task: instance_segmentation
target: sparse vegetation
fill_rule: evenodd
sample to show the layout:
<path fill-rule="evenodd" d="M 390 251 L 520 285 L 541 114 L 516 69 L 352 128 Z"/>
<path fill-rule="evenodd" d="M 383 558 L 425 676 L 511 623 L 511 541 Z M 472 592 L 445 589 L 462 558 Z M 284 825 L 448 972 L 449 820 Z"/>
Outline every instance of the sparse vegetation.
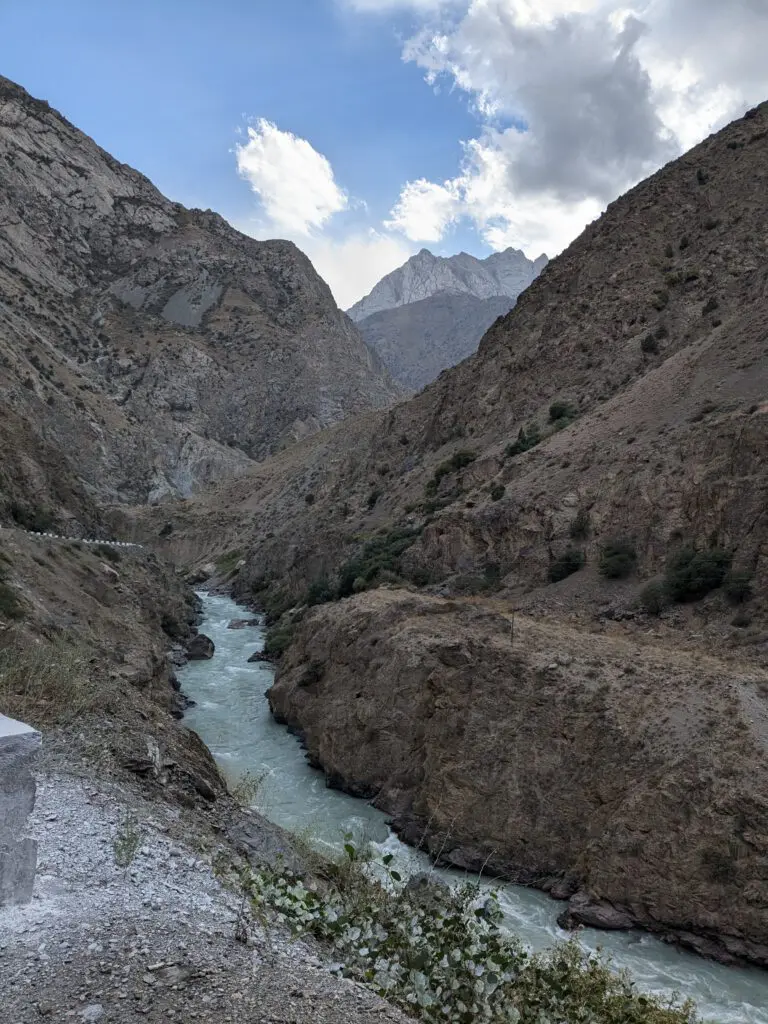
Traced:
<path fill-rule="evenodd" d="M 648 333 L 641 341 L 641 349 L 644 354 L 658 354 L 659 350 L 659 345 L 655 335 L 652 333 Z"/>
<path fill-rule="evenodd" d="M 127 868 L 133 861 L 142 841 L 142 835 L 135 818 L 129 814 L 123 820 L 113 840 L 113 849 L 115 862 L 118 867 Z"/>
<path fill-rule="evenodd" d="M 609 540 L 602 546 L 599 564 L 599 571 L 607 579 L 620 579 L 627 578 L 635 571 L 637 560 L 637 553 L 633 542 L 627 538 L 618 537 Z"/>
<path fill-rule="evenodd" d="M 711 297 L 704 306 L 702 310 L 702 316 L 705 316 L 715 311 L 719 308 L 719 302 L 717 298 Z"/>
<path fill-rule="evenodd" d="M 572 547 L 567 549 L 556 559 L 551 564 L 549 568 L 549 578 L 550 582 L 558 582 L 579 571 L 584 566 L 586 559 L 583 551 Z"/>
<path fill-rule="evenodd" d="M 238 549 L 227 552 L 218 557 L 215 564 L 218 571 L 225 575 L 229 575 L 233 573 L 237 564 L 241 557 L 241 551 Z"/>
<path fill-rule="evenodd" d="M 377 489 L 373 489 L 368 495 L 366 501 L 368 509 L 372 509 L 376 505 L 381 495 L 381 491 Z"/>
<path fill-rule="evenodd" d="M 657 616 L 668 606 L 669 600 L 667 589 L 663 581 L 658 580 L 651 582 L 644 587 L 640 594 L 639 601 L 641 607 L 647 614 Z"/>
<path fill-rule="evenodd" d="M 121 560 L 121 554 L 117 549 L 105 544 L 100 544 L 95 546 L 94 550 L 96 554 L 114 563 L 119 563 Z"/>
<path fill-rule="evenodd" d="M 552 403 L 549 408 L 549 421 L 553 424 L 557 424 L 564 420 L 571 420 L 575 417 L 576 413 L 572 406 L 567 401 L 559 400 Z"/>
<path fill-rule="evenodd" d="M 504 497 L 506 489 L 504 484 L 499 483 L 493 483 L 490 488 L 490 496 L 493 502 L 501 500 Z"/>
<path fill-rule="evenodd" d="M 12 636 L 9 643 L 0 652 L 0 705 L 5 713 L 39 727 L 71 721 L 88 712 L 98 710 L 110 710 L 118 696 L 115 687 L 106 680 L 93 678 L 90 672 L 88 658 L 84 651 L 67 643 L 63 638 L 50 643 L 34 643 L 24 638 Z"/>
<path fill-rule="evenodd" d="M 280 621 L 276 623 L 266 630 L 263 652 L 266 658 L 273 660 L 277 660 L 282 657 L 285 652 L 292 642 L 295 630 L 294 624 Z"/>
<path fill-rule="evenodd" d="M 513 457 L 529 450 L 539 444 L 542 439 L 540 429 L 537 423 L 533 422 L 529 427 L 527 433 L 523 426 L 521 426 L 516 441 L 506 447 L 506 452 L 507 457 Z"/>
<path fill-rule="evenodd" d="M 408 886 L 394 867 L 391 853 L 374 860 L 358 850 L 348 835 L 342 861 L 326 869 L 322 889 L 278 866 L 243 871 L 241 881 L 257 919 L 272 919 L 289 927 L 296 936 L 308 935 L 332 946 L 338 959 L 337 973 L 362 983 L 415 1018 L 433 1024 L 469 1024 L 476 1021 L 498 1024 L 580 1021 L 604 1024 L 695 1024 L 694 1006 L 638 994 L 628 976 L 611 971 L 609 962 L 583 951 L 575 940 L 546 951 L 533 954 L 502 928 L 502 915 L 496 894 L 470 884 L 452 888 L 442 885 Z"/>
<path fill-rule="evenodd" d="M 696 601 L 723 584 L 731 562 L 731 555 L 723 549 L 715 548 L 704 551 L 698 551 L 692 547 L 686 547 L 674 554 L 668 561 L 665 579 L 666 590 L 671 600 L 678 602 Z"/>
<path fill-rule="evenodd" d="M 402 573 L 401 556 L 414 542 L 421 532 L 420 528 L 397 528 L 366 543 L 360 555 L 344 563 L 340 570 L 337 597 L 341 598 L 349 596 L 361 588 L 355 585 L 357 581 L 361 581 L 364 589 L 374 586 L 383 572 L 392 573 L 399 577 Z"/>
<path fill-rule="evenodd" d="M 9 620 L 17 620 L 23 618 L 24 612 L 24 606 L 15 589 L 6 581 L 3 567 L 0 565 L 0 617 Z"/>
<path fill-rule="evenodd" d="M 426 492 L 429 496 L 435 494 L 443 478 L 448 475 L 458 471 L 475 461 L 477 456 L 475 452 L 468 450 L 461 450 L 456 452 L 448 459 L 438 465 L 434 472 L 433 476 L 428 482 L 426 486 Z"/>
<path fill-rule="evenodd" d="M 53 524 L 53 516 L 50 509 L 45 506 L 31 506 L 16 502 L 12 502 L 9 507 L 10 514 L 15 523 L 23 529 L 34 532 L 49 532 Z"/>

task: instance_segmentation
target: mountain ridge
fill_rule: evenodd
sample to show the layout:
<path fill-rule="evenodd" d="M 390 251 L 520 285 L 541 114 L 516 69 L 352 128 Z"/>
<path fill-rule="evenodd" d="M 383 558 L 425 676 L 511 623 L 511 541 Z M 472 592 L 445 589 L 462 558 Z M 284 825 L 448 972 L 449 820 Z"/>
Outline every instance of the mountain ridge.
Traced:
<path fill-rule="evenodd" d="M 374 288 L 346 312 L 356 323 L 375 313 L 398 306 L 428 298 L 440 292 L 467 292 L 477 298 L 483 299 L 506 295 L 514 300 L 548 263 L 546 255 L 530 261 L 522 251 L 510 247 L 502 252 L 493 253 L 481 260 L 465 252 L 449 257 L 434 256 L 429 250 L 423 248 L 403 265 L 381 279 Z"/>

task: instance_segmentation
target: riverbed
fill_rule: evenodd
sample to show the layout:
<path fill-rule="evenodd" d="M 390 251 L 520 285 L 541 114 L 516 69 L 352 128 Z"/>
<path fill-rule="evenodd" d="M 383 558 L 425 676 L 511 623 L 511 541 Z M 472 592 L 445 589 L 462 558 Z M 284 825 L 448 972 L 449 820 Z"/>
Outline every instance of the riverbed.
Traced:
<path fill-rule="evenodd" d="M 269 819 L 295 833 L 301 833 L 323 847 L 339 849 L 346 833 L 375 843 L 395 854 L 404 872 L 432 870 L 426 856 L 405 846 L 390 832 L 384 815 L 363 801 L 326 787 L 323 774 L 309 767 L 298 741 L 272 718 L 264 693 L 272 683 L 273 667 L 265 662 L 248 663 L 249 656 L 263 647 L 264 632 L 260 626 L 227 629 L 230 620 L 250 617 L 250 613 L 227 597 L 202 595 L 205 615 L 199 629 L 213 640 L 217 650 L 212 660 L 191 662 L 178 673 L 185 693 L 197 703 L 185 716 L 185 723 L 200 735 L 212 752 L 225 776 L 234 784 L 248 773 L 252 781 L 254 806 Z M 580 930 L 579 939 L 590 951 L 599 948 L 610 954 L 617 968 L 626 968 L 642 990 L 657 994 L 677 992 L 696 1001 L 703 1018 L 723 1024 L 768 1024 L 768 972 L 723 966 L 673 948 L 640 931 L 617 933 Z M 556 917 L 563 906 L 538 891 L 519 886 L 503 885 L 499 895 L 510 929 L 535 950 L 568 937 L 557 926 Z M 437 872 L 448 881 L 465 877 L 457 872 Z"/>

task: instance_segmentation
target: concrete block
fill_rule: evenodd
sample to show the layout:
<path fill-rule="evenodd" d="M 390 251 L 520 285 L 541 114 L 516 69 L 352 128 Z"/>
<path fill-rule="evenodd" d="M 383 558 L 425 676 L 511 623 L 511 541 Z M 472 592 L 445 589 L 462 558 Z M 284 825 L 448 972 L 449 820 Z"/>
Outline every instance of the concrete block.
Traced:
<path fill-rule="evenodd" d="M 37 842 L 30 838 L 22 838 L 29 815 L 34 807 L 36 787 L 31 771 L 32 764 L 41 744 L 41 734 L 31 727 L 0 714 L 0 905 L 24 903 L 31 898 L 37 862 Z"/>

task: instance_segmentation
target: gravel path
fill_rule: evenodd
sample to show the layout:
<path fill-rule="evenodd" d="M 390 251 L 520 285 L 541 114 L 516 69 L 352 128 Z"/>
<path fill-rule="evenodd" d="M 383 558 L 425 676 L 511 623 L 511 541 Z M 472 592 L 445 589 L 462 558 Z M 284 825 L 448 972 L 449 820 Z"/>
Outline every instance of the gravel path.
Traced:
<path fill-rule="evenodd" d="M 294 941 L 275 929 L 266 933 L 251 924 L 246 942 L 235 938 L 240 911 L 240 898 L 220 885 L 211 868 L 211 856 L 178 839 L 180 812 L 167 804 L 147 801 L 115 783 L 97 783 L 54 773 L 39 780 L 37 802 L 28 831 L 39 840 L 38 876 L 33 901 L 25 907 L 0 908 L 0 1016 L 3 1024 L 40 1024 L 40 1020 L 127 1024 L 131 1022 L 251 1022 L 261 1024 L 369 1024 L 373 1022 L 404 1022 L 407 1018 L 363 988 L 329 974 L 321 951 Z"/>

